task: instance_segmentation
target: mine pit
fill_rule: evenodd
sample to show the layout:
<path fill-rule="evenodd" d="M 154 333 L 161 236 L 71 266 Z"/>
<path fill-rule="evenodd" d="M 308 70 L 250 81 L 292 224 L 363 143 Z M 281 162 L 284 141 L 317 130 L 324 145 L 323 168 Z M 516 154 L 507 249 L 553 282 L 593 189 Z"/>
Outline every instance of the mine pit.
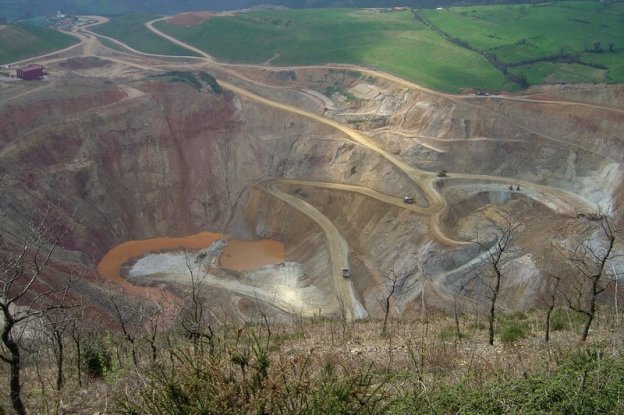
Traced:
<path fill-rule="evenodd" d="M 256 85 L 251 93 L 240 88 L 252 81 L 241 81 L 229 92 L 214 95 L 204 83 L 200 89 L 175 79 L 122 72 L 114 80 L 102 78 L 91 67 L 88 77 L 69 72 L 47 87 L 26 92 L 10 84 L 2 91 L 0 133 L 4 146 L 0 156 L 3 191 L 0 195 L 0 210 L 8 214 L 4 227 L 15 235 L 21 212 L 33 212 L 43 199 L 80 219 L 66 245 L 61 261 L 85 268 L 89 278 L 96 275 L 132 294 L 150 297 L 184 298 L 189 283 L 187 260 L 192 257 L 201 272 L 209 274 L 205 300 L 210 308 L 232 310 L 235 319 L 253 318 L 253 304 L 288 314 L 337 315 L 339 301 L 351 305 L 353 316 L 378 315 L 384 277 L 392 269 L 404 278 L 396 309 L 414 310 L 425 277 L 431 287 L 425 299 L 429 305 L 443 307 L 461 284 L 449 284 L 449 275 L 459 281 L 470 275 L 474 252 L 467 247 L 475 237 L 494 235 L 502 214 L 524 224 L 516 239 L 523 255 L 535 254 L 535 246 L 550 248 L 552 238 L 565 239 L 582 224 L 577 218 L 578 212 L 593 212 L 592 204 L 617 207 L 622 198 L 622 166 L 610 157 L 618 152 L 621 125 L 612 114 L 593 132 L 575 129 L 580 121 L 595 118 L 595 108 L 573 104 L 579 122 L 566 119 L 556 105 L 533 107 L 523 100 L 508 99 L 497 104 L 413 90 L 393 81 L 372 78 L 359 88 L 357 80 L 326 69 L 297 69 L 293 91 L 308 90 L 316 97 L 335 82 L 343 89 L 367 92 L 373 84 L 375 94 L 362 93 L 338 115 L 301 102 L 301 95 Z M 385 127 L 347 121 L 392 108 Z M 250 79 L 275 83 L 272 73 L 246 68 Z M 186 79 L 198 79 L 198 70 L 188 73 Z M 344 268 L 351 270 L 350 278 L 342 277 Z M 504 103 L 506 116 L 496 112 Z"/>

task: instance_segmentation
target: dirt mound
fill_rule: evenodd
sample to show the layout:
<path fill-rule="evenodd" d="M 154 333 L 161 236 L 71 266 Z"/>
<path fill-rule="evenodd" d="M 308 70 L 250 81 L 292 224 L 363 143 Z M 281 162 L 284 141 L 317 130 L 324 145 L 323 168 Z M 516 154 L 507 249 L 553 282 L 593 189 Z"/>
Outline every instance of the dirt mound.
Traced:
<path fill-rule="evenodd" d="M 207 12 L 186 12 L 177 15 L 167 20 L 167 23 L 177 25 L 188 27 L 192 27 L 200 24 L 207 20 L 211 17 L 218 15 L 217 13 Z"/>
<path fill-rule="evenodd" d="M 78 57 L 67 59 L 66 61 L 59 63 L 59 66 L 66 69 L 73 70 L 80 70 L 96 68 L 107 66 L 113 64 L 110 61 L 93 56 L 86 57 Z"/>

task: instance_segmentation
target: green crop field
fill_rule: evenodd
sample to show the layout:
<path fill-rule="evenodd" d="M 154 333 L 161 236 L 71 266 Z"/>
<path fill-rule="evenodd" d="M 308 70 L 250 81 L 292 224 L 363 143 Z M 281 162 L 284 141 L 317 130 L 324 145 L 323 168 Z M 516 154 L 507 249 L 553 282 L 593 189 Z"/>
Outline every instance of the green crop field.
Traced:
<path fill-rule="evenodd" d="M 244 12 L 231 16 L 212 17 L 200 25 L 189 27 L 162 22 L 155 24 L 159 29 L 209 53 L 217 59 L 229 62 L 280 65 L 311 65 L 329 63 L 355 64 L 385 71 L 416 83 L 446 92 L 457 92 L 464 88 L 477 88 L 493 90 L 517 90 L 522 84 L 597 82 L 624 82 L 624 4 L 567 1 L 530 5 L 502 5 L 455 7 L 438 10 L 418 10 L 419 19 L 411 11 L 391 12 L 376 12 L 358 9 L 269 10 Z M 142 25 L 154 16 L 126 16 L 112 19 L 110 23 L 95 28 L 97 32 L 117 38 L 141 51 L 163 54 L 192 55 L 190 51 L 171 44 L 151 33 Z"/>
<path fill-rule="evenodd" d="M 0 64 L 10 63 L 62 49 L 70 46 L 79 42 L 77 38 L 57 31 L 36 26 L 23 24 L 17 24 L 15 25 L 0 25 Z"/>
<path fill-rule="evenodd" d="M 149 30 L 145 27 L 145 23 L 158 17 L 155 15 L 128 15 L 113 18 L 108 22 L 104 24 L 95 26 L 91 28 L 93 32 L 119 40 L 131 47 L 141 52 L 166 55 L 183 56 L 197 56 L 197 54 L 189 50 L 169 42 Z"/>
<path fill-rule="evenodd" d="M 556 82 L 624 82 L 624 4 L 603 4 L 599 2 L 570 2 L 549 3 L 541 5 L 507 5 L 456 7 L 440 10 L 429 10 L 421 12 L 433 25 L 450 36 L 464 41 L 471 47 L 494 56 L 512 72 L 526 75 L 529 83 Z"/>
<path fill-rule="evenodd" d="M 447 41 L 415 19 L 410 11 L 381 13 L 352 9 L 311 9 L 307 10 L 278 10 L 249 12 L 225 17 L 214 17 L 195 27 L 186 27 L 159 22 L 158 28 L 186 42 L 204 50 L 218 59 L 231 62 L 262 63 L 269 61 L 273 65 L 307 65 L 329 63 L 349 63 L 380 69 L 414 82 L 448 92 L 456 92 L 465 87 L 478 86 L 491 89 L 512 88 L 499 71 L 490 65 L 485 58 L 473 52 L 461 48 Z"/>

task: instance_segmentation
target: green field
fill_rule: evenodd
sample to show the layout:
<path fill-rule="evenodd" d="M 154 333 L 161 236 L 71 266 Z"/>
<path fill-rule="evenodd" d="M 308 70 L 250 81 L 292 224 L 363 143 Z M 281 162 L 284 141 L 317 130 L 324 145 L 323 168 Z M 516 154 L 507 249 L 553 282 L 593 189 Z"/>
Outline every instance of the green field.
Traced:
<path fill-rule="evenodd" d="M 77 38 L 57 31 L 36 26 L 23 24 L 17 24 L 15 25 L 0 25 L 0 64 L 5 64 L 10 63 L 62 49 L 80 42 Z"/>
<path fill-rule="evenodd" d="M 184 27 L 161 22 L 157 24 L 158 28 L 186 42 L 204 50 L 218 59 L 231 62 L 262 63 L 271 59 L 272 65 L 307 65 L 329 63 L 346 63 L 362 65 L 383 70 L 406 79 L 444 91 L 457 92 L 462 88 L 476 85 L 484 88 L 499 89 L 512 86 L 506 83 L 501 73 L 494 68 L 482 57 L 448 42 L 414 19 L 411 12 L 377 13 L 353 9 L 311 9 L 307 10 L 280 10 L 248 12 L 233 16 L 212 18 L 195 27 Z"/>
<path fill-rule="evenodd" d="M 508 5 L 457 7 L 441 10 L 427 10 L 421 12 L 431 23 L 444 32 L 467 43 L 471 47 L 495 56 L 513 72 L 525 74 L 529 83 L 556 82 L 624 82 L 624 4 L 602 4 L 598 2 L 556 2 L 542 5 Z"/>
<path fill-rule="evenodd" d="M 119 40 L 131 47 L 142 52 L 155 54 L 181 56 L 198 56 L 194 52 L 171 43 L 158 36 L 146 28 L 144 24 L 158 17 L 155 15 L 128 15 L 113 18 L 108 22 L 104 24 L 95 26 L 91 28 L 93 32 Z M 117 49 L 118 47 L 112 47 Z"/>
<path fill-rule="evenodd" d="M 213 17 L 196 27 L 187 27 L 161 22 L 155 24 L 159 29 L 205 51 L 221 61 L 281 65 L 309 65 L 329 63 L 355 64 L 382 70 L 422 85 L 446 92 L 457 92 L 464 88 L 478 88 L 492 90 L 517 90 L 524 81 L 528 84 L 554 83 L 611 82 L 624 83 L 624 4 L 567 1 L 532 5 L 505 5 L 454 7 L 440 10 L 420 10 L 421 21 L 410 11 L 380 13 L 358 9 L 265 10 L 240 13 L 233 16 Z M 141 51 L 162 54 L 189 55 L 193 53 L 166 42 L 142 26 L 154 16 L 127 16 L 112 19 L 110 23 L 97 27 L 95 31 L 118 39 Z"/>

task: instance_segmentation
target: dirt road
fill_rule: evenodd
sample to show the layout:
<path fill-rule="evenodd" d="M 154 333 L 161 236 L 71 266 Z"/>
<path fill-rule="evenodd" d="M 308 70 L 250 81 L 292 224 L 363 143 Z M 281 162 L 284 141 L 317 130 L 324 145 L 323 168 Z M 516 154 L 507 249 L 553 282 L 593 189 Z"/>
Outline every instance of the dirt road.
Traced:
<path fill-rule="evenodd" d="M 315 208 L 311 205 L 303 200 L 281 191 L 277 186 L 279 180 L 266 182 L 264 187 L 267 192 L 291 206 L 310 218 L 320 226 L 326 236 L 328 243 L 328 248 L 330 255 L 332 275 L 338 303 L 342 310 L 347 313 L 347 319 L 361 319 L 366 318 L 368 314 L 362 305 L 360 304 L 352 284 L 351 279 L 342 277 L 342 269 L 350 269 L 348 254 L 349 252 L 347 242 L 331 221 Z"/>

